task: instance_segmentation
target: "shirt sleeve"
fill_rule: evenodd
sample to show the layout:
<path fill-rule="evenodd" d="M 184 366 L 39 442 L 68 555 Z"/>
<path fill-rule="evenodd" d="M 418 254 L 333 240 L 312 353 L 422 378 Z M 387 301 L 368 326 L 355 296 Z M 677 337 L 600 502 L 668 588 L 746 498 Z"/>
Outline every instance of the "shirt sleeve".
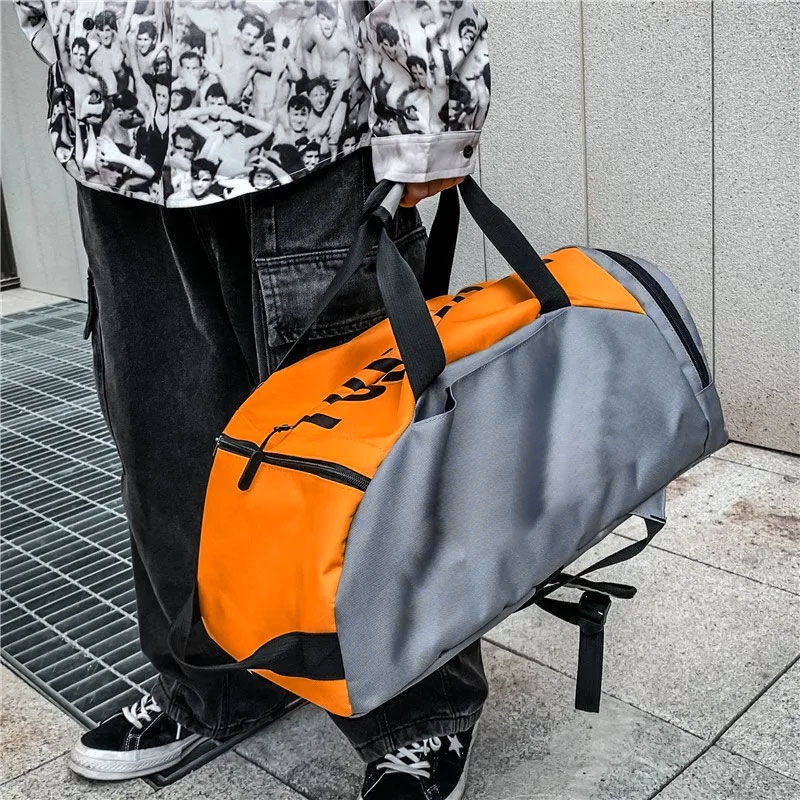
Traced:
<path fill-rule="evenodd" d="M 357 47 L 360 70 L 371 95 L 369 119 L 374 168 L 377 180 L 386 178 L 400 182 L 419 182 L 467 175 L 475 170 L 479 138 L 490 105 L 490 72 L 487 38 L 488 22 L 474 2 L 460 0 L 377 0 L 360 24 Z"/>
<path fill-rule="evenodd" d="M 45 9 L 44 0 L 14 0 L 14 5 L 21 28 L 28 38 L 35 53 L 46 64 L 51 65 L 57 61 L 55 44 Z"/>

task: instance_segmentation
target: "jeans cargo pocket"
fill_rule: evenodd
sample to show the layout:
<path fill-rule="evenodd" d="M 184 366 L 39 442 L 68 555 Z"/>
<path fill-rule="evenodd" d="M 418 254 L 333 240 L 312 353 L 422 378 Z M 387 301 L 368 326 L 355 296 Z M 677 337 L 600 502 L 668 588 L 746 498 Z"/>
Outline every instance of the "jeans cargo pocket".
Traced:
<path fill-rule="evenodd" d="M 343 263 L 348 252 L 346 247 L 299 254 L 256 258 L 255 263 L 263 303 L 265 331 L 268 347 L 278 347 L 293 343 L 303 332 L 326 289 Z M 316 322 L 311 331 L 309 339 L 327 339 L 354 335 L 375 324 L 385 317 L 385 311 L 378 288 L 375 255 L 371 254 Z M 397 246 L 420 280 L 423 272 L 426 237 L 425 229 L 419 225 L 396 238 Z"/>
<path fill-rule="evenodd" d="M 83 331 L 83 340 L 88 339 L 94 328 L 97 315 L 97 306 L 96 291 L 94 287 L 94 282 L 92 273 L 88 270 L 87 275 L 87 314 L 85 324 Z"/>

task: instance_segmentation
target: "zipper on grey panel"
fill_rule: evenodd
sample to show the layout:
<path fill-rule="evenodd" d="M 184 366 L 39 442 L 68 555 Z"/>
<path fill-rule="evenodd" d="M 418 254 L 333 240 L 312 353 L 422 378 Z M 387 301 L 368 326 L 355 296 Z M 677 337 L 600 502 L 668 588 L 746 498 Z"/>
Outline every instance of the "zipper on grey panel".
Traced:
<path fill-rule="evenodd" d="M 598 251 L 605 254 L 622 267 L 641 283 L 664 313 L 677 335 L 690 358 L 699 376 L 703 389 L 710 384 L 710 374 L 700 351 L 683 319 L 663 288 L 648 271 L 633 259 L 617 252 L 598 248 Z"/>

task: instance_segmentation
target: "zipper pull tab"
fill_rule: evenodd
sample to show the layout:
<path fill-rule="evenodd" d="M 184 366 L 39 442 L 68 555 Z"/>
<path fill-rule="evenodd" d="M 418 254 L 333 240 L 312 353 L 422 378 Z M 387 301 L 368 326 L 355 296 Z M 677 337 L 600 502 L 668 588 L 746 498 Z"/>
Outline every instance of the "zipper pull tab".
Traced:
<path fill-rule="evenodd" d="M 283 424 L 274 427 L 272 431 L 266 437 L 259 447 L 260 451 L 264 449 L 271 438 L 275 433 L 291 430 L 293 426 L 287 424 Z"/>
<path fill-rule="evenodd" d="M 250 487 L 254 479 L 259 467 L 263 460 L 263 453 L 261 449 L 257 449 L 252 452 L 237 484 L 239 490 L 243 491 L 247 491 Z"/>
<path fill-rule="evenodd" d="M 275 433 L 290 430 L 293 426 L 285 424 L 274 427 L 258 448 L 252 452 L 244 469 L 237 485 L 241 491 L 247 491 L 251 486 L 259 467 L 264 459 L 264 448 Z"/>

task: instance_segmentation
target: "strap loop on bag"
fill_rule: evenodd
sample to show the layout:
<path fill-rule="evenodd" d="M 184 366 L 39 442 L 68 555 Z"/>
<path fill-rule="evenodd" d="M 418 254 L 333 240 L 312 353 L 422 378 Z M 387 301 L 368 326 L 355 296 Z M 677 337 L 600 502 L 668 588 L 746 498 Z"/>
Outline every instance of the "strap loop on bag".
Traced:
<path fill-rule="evenodd" d="M 248 657 L 238 662 L 200 664 L 189 660 L 188 649 L 192 630 L 195 625 L 201 622 L 197 583 L 193 591 L 172 623 L 168 635 L 167 642 L 171 655 L 187 674 L 223 673 L 246 669 L 264 669 L 286 677 L 299 677 L 317 680 L 342 680 L 345 676 L 339 640 L 337 633 L 320 633 L 290 632 L 269 640 Z M 204 629 L 202 635 L 211 641 Z"/>

